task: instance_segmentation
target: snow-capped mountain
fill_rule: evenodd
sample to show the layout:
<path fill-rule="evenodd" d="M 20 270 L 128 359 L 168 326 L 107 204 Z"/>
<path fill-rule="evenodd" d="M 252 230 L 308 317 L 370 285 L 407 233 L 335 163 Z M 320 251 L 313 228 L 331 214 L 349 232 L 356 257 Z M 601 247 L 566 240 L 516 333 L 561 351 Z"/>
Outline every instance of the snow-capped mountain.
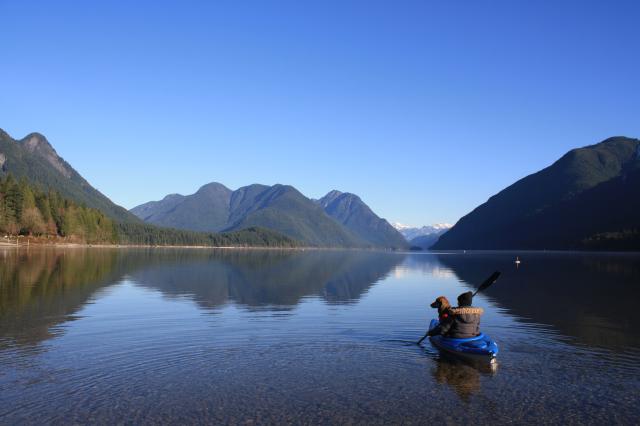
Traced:
<path fill-rule="evenodd" d="M 392 224 L 408 241 L 410 241 L 417 237 L 421 236 L 430 235 L 438 236 L 450 229 L 453 225 L 446 223 L 441 223 L 419 227 L 401 224 L 396 222 Z"/>

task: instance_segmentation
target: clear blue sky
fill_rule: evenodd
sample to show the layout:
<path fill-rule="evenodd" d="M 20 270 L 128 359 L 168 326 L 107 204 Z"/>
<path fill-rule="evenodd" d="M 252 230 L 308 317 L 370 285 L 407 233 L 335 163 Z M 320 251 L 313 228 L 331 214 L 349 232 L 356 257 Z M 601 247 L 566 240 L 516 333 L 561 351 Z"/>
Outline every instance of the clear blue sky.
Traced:
<path fill-rule="evenodd" d="M 359 194 L 376 212 L 389 220 L 413 224 L 455 221 L 500 189 L 549 164 L 571 148 L 591 144 L 613 135 L 640 136 L 640 1 L 415 1 L 319 1 L 142 2 L 0 1 L 0 126 L 17 138 L 35 130 L 45 134 L 61 156 L 107 196 L 127 208 L 174 193 L 190 194 L 206 182 L 219 181 L 233 189 L 250 183 L 290 183 L 307 195 L 316 198 L 334 188 Z"/>

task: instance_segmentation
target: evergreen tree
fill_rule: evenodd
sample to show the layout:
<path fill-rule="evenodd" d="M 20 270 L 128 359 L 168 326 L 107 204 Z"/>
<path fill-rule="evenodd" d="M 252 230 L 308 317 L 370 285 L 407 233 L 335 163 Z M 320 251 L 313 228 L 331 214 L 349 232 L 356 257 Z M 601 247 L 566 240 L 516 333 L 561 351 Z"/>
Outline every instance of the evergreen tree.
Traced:
<path fill-rule="evenodd" d="M 6 215 L 7 223 L 17 227 L 22 214 L 23 200 L 23 194 L 20 190 L 20 188 L 13 178 L 9 175 L 5 182 L 5 190 L 4 197 L 6 209 Z"/>

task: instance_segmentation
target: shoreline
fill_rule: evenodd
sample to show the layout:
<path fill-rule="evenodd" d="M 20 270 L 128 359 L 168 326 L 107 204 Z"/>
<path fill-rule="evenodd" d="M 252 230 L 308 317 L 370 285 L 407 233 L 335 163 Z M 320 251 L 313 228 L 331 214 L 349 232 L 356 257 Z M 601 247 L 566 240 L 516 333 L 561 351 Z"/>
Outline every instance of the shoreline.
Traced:
<path fill-rule="evenodd" d="M 21 249 L 26 248 L 50 248 L 73 249 L 85 249 L 89 248 L 108 249 L 129 249 L 134 248 L 157 249 L 213 249 L 236 250 L 294 250 L 298 251 L 315 250 L 373 250 L 365 248 L 329 247 L 315 247 L 311 246 L 297 247 L 290 247 L 284 246 L 280 247 L 272 246 L 219 246 L 197 245 L 157 245 L 135 244 L 94 244 L 74 242 L 31 240 L 24 237 L 26 241 L 21 241 L 14 239 L 13 243 L 9 238 L 4 238 L 0 237 L 0 249 L 9 248 Z"/>
<path fill-rule="evenodd" d="M 15 238 L 0 238 L 0 248 L 58 248 L 176 248 L 209 249 L 311 249 L 314 247 L 284 247 L 262 246 L 218 246 L 196 245 L 157 245 L 135 244 L 108 244 L 94 243 L 94 244 L 78 242 L 49 241 L 38 239 L 33 239 L 25 237 Z"/>
<path fill-rule="evenodd" d="M 98 244 L 76 243 L 40 243 L 12 243 L 4 241 L 0 241 L 0 248 L 77 248 L 92 248 L 117 249 L 140 248 L 169 248 L 192 249 L 249 249 L 282 250 L 300 250 L 323 249 L 314 247 L 284 247 L 262 246 L 226 246 L 182 245 L 158 245 L 126 244 Z"/>
<path fill-rule="evenodd" d="M 321 247 L 307 246 L 299 247 L 249 246 L 219 246 L 197 245 L 159 245 L 137 244 L 93 244 L 76 242 L 46 241 L 24 237 L 20 237 L 21 241 L 17 239 L 5 238 L 0 237 L 0 249 L 9 248 L 45 248 L 78 249 L 96 248 L 103 249 L 132 249 L 136 248 L 153 249 L 213 249 L 236 250 L 291 250 L 296 251 L 319 250 L 346 250 L 369 251 L 379 251 L 392 253 L 446 255 L 483 254 L 517 253 L 521 254 L 569 254 L 573 253 L 590 254 L 616 254 L 639 255 L 640 251 L 626 250 L 617 251 L 607 250 L 552 250 L 512 249 L 498 250 L 494 249 L 480 250 L 423 250 L 419 251 L 386 249 L 382 248 L 350 247 Z"/>
<path fill-rule="evenodd" d="M 313 251 L 340 250 L 372 251 L 422 255 L 426 254 L 437 255 L 491 254 L 517 253 L 521 254 L 580 254 L 640 255 L 640 251 L 625 251 L 551 250 L 520 250 L 516 249 L 502 250 L 464 250 L 433 251 L 427 250 L 417 251 L 348 247 L 315 247 L 311 246 L 299 247 L 248 246 L 215 246 L 193 245 L 155 245 L 133 244 L 96 244 L 65 242 L 22 242 L 18 243 L 5 241 L 7 240 L 0 237 L 0 249 L 6 249 L 10 248 L 17 249 L 43 248 L 52 249 L 140 249 L 195 249 L 248 250 L 266 250 Z"/>

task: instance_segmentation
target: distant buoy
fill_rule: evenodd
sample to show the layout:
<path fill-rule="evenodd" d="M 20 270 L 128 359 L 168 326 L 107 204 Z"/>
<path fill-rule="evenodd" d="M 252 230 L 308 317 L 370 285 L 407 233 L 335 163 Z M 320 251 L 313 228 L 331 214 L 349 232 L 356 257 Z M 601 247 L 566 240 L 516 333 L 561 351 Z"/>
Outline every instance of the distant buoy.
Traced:
<path fill-rule="evenodd" d="M 521 260 L 520 262 L 519 257 L 516 257 L 515 263 L 516 265 L 520 265 L 521 264 Z"/>

